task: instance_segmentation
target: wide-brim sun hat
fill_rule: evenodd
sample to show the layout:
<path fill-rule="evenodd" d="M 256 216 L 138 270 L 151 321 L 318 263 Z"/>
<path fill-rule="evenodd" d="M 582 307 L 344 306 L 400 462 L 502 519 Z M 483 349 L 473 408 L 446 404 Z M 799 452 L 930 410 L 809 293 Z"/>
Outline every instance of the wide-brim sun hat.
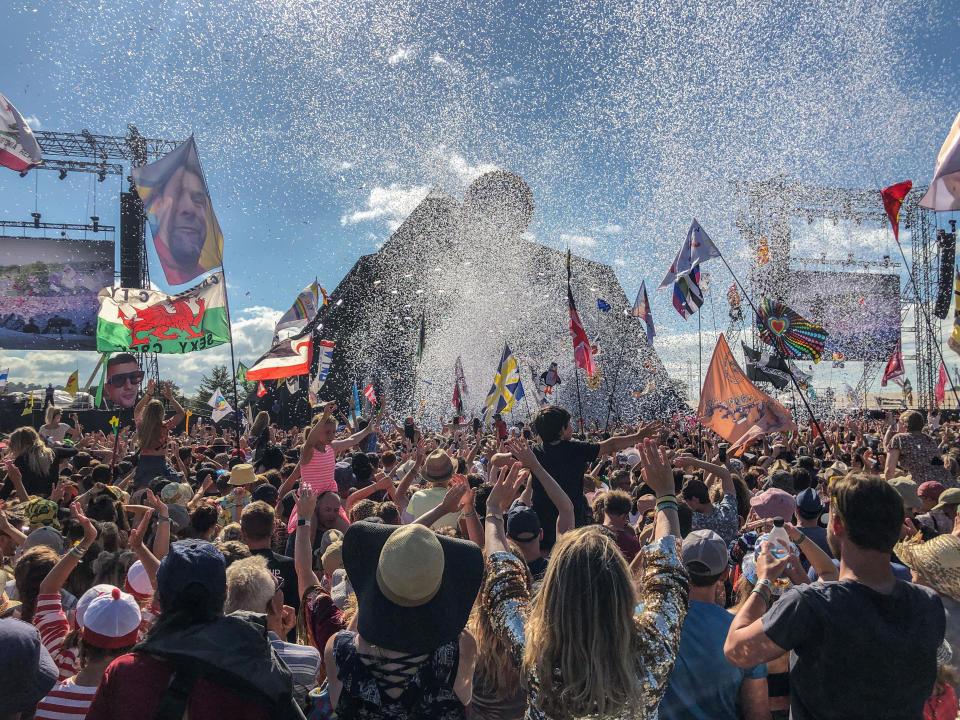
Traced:
<path fill-rule="evenodd" d="M 457 465 L 455 460 L 443 450 L 436 450 L 428 455 L 425 461 L 421 473 L 425 480 L 429 482 L 443 482 L 448 480 L 455 474 Z"/>
<path fill-rule="evenodd" d="M 940 594 L 947 596 L 960 603 L 960 538 L 950 534 L 944 534 L 933 538 L 925 542 L 919 542 L 919 535 L 909 540 L 899 542 L 894 548 L 894 553 L 902 563 L 919 574 L 923 582 Z"/>
<path fill-rule="evenodd" d="M 483 555 L 475 543 L 437 535 L 423 525 L 398 526 L 361 522 L 350 526 L 344 535 L 342 550 L 343 564 L 357 597 L 359 634 L 369 643 L 394 651 L 415 654 L 430 653 L 443 643 L 457 639 L 465 626 L 481 584 L 483 573 Z"/>

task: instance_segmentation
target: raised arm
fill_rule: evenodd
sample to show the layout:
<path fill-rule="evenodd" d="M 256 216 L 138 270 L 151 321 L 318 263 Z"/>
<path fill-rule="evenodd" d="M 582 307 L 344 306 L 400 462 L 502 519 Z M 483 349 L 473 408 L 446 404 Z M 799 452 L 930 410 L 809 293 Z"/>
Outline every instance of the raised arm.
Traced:
<path fill-rule="evenodd" d="M 783 572 L 788 561 L 787 557 L 778 559 L 771 553 L 769 542 L 763 542 L 756 564 L 758 582 L 734 618 L 730 626 L 724 647 L 724 653 L 728 661 L 737 667 L 746 668 L 762 663 L 768 662 L 783 655 L 786 651 L 769 638 L 763 629 L 762 618 L 771 600 L 771 592 L 767 586 L 772 584 Z"/>
<path fill-rule="evenodd" d="M 171 523 L 168 506 L 155 496 L 152 490 L 146 490 L 146 503 L 154 509 L 157 515 L 158 523 L 154 537 L 153 544 L 153 552 L 158 560 L 162 560 L 169 551 L 171 531 Z"/>
<path fill-rule="evenodd" d="M 129 549 L 133 550 L 142 564 L 154 589 L 157 587 L 157 573 L 160 562 L 152 552 L 143 545 L 143 539 L 149 527 L 150 520 L 154 511 L 153 508 L 148 508 L 141 519 L 139 525 L 135 528 L 131 530 L 128 540 L 128 545 Z"/>
<path fill-rule="evenodd" d="M 371 419 L 364 429 L 351 435 L 345 439 L 332 441 L 331 446 L 334 451 L 339 453 L 356 445 L 372 433 L 376 428 L 376 424 L 379 420 L 379 414 Z"/>
<path fill-rule="evenodd" d="M 524 467 L 528 468 L 541 485 L 558 512 L 557 526 L 556 531 L 558 537 L 574 528 L 575 524 L 574 508 L 571 500 L 552 476 L 541 464 L 525 439 L 521 437 L 516 439 L 507 441 L 506 445 L 510 452 Z"/>
<path fill-rule="evenodd" d="M 332 415 L 336 410 L 336 404 L 331 401 L 324 404 L 321 417 L 311 428 L 305 440 L 305 445 L 315 446 L 321 439 L 323 428 Z"/>
<path fill-rule="evenodd" d="M 40 583 L 38 594 L 47 595 L 59 593 L 69 576 L 95 541 L 97 536 L 97 530 L 92 523 L 85 515 L 79 503 L 75 501 L 70 506 L 71 513 L 79 522 L 83 530 L 83 538 L 77 545 L 70 549 L 48 573 Z"/>
<path fill-rule="evenodd" d="M 430 527 L 445 515 L 457 512 L 461 501 L 469 488 L 466 483 L 458 483 L 447 488 L 444 498 L 439 505 L 416 518 L 414 523 L 424 525 Z"/>
<path fill-rule="evenodd" d="M 152 378 L 148 380 L 147 389 L 135 406 L 133 415 L 135 423 L 139 424 L 143 411 L 152 398 L 154 393 L 154 382 Z"/>
<path fill-rule="evenodd" d="M 673 464 L 675 467 L 700 469 L 707 473 L 714 475 L 720 478 L 723 492 L 726 495 L 736 495 L 735 486 L 730 472 L 725 466 L 706 462 L 689 456 L 681 456 L 674 459 Z"/>
<path fill-rule="evenodd" d="M 306 519 L 305 524 L 298 527 L 296 534 L 294 559 L 298 582 L 298 590 L 300 597 L 311 587 L 320 585 L 320 581 L 313 568 L 312 551 L 312 526 L 317 497 L 309 487 L 304 486 L 301 490 L 296 503 L 298 518 Z"/>
<path fill-rule="evenodd" d="M 500 469 L 499 474 L 487 499 L 487 511 L 485 523 L 485 550 L 488 556 L 500 552 L 511 552 L 508 547 L 505 532 L 504 513 L 508 510 L 523 482 L 519 472 L 522 466 L 521 462 L 515 462 L 509 469 L 505 467 Z"/>
<path fill-rule="evenodd" d="M 653 437 L 659 432 L 661 427 L 659 422 L 652 422 L 647 424 L 641 424 L 636 432 L 631 434 L 613 437 L 607 439 L 600 443 L 599 455 L 610 455 L 628 447 L 635 445 L 645 439 Z"/>
<path fill-rule="evenodd" d="M 174 396 L 171 388 L 169 382 L 164 382 L 162 393 L 165 399 L 169 402 L 173 409 L 174 415 L 167 421 L 169 428 L 174 428 L 180 424 L 185 418 L 185 412 Z"/>

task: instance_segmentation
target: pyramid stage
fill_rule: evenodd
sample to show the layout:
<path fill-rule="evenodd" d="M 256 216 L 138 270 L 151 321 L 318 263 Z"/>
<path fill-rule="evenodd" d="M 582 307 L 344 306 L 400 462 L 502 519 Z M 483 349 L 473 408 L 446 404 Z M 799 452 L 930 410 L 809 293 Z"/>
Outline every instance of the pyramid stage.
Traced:
<path fill-rule="evenodd" d="M 469 393 L 463 400 L 466 414 L 479 412 L 492 382 L 505 341 L 518 358 L 526 397 L 516 403 L 506 420 L 524 420 L 538 408 L 534 379 L 556 361 L 562 383 L 554 387 L 550 401 L 578 414 L 578 392 L 568 320 L 565 253 L 523 237 L 533 212 L 533 194 L 520 177 L 496 170 L 474 180 L 461 202 L 435 187 L 376 253 L 360 257 L 332 294 L 330 304 L 321 310 L 321 326 L 314 337 L 335 341 L 333 366 L 319 397 L 345 403 L 354 381 L 362 391 L 370 381 L 398 420 L 410 412 L 431 423 L 453 415 L 454 361 L 461 356 Z M 604 422 L 611 407 L 610 419 L 662 419 L 685 407 L 653 349 L 647 346 L 643 322 L 624 313 L 632 306 L 610 266 L 573 255 L 572 286 L 578 310 L 591 341 L 599 339 L 602 380 L 592 390 L 580 369 L 579 395 L 585 418 Z M 416 358 L 422 315 L 425 319 L 426 332 L 423 358 Z M 612 311 L 597 315 L 597 297 L 609 303 Z"/>

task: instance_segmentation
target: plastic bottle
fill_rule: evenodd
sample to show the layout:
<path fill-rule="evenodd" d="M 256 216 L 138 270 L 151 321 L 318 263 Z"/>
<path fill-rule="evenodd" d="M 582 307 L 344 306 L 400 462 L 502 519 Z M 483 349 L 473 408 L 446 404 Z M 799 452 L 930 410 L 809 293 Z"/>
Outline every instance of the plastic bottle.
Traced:
<path fill-rule="evenodd" d="M 785 550 L 790 547 L 790 542 L 789 537 L 784 527 L 784 519 L 780 516 L 773 518 L 774 527 L 767 533 L 766 538 L 769 542 L 774 543 L 773 551 L 775 555 L 782 557 L 785 553 Z"/>

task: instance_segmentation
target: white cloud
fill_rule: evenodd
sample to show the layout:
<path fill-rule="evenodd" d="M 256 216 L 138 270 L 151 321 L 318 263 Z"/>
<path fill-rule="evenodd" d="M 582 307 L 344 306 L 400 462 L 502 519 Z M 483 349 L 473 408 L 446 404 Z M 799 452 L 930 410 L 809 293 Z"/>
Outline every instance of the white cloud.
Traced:
<path fill-rule="evenodd" d="M 617 223 L 608 223 L 602 226 L 591 227 L 591 232 L 600 233 L 611 235 L 622 233 L 624 229 L 622 225 Z"/>
<path fill-rule="evenodd" d="M 495 88 L 500 89 L 507 86 L 515 86 L 519 84 L 519 82 L 517 78 L 511 75 L 509 75 L 501 78 L 493 83 Z"/>
<path fill-rule="evenodd" d="M 392 231 L 396 229 L 417 206 L 430 191 L 430 186 L 425 185 L 421 186 L 404 187 L 397 183 L 391 183 L 388 187 L 378 186 L 371 189 L 365 204 L 365 208 L 341 217 L 341 225 L 349 225 L 372 220 L 384 220 Z"/>
<path fill-rule="evenodd" d="M 415 54 L 413 48 L 407 48 L 403 46 L 399 46 L 395 52 L 387 58 L 390 65 L 394 65 L 413 58 Z"/>
<path fill-rule="evenodd" d="M 41 130 L 43 126 L 41 121 L 34 115 L 31 115 L 24 118 L 28 125 L 31 129 L 36 131 Z"/>
<path fill-rule="evenodd" d="M 436 52 L 431 55 L 430 61 L 434 64 L 447 65 L 450 63 L 440 54 Z"/>
<path fill-rule="evenodd" d="M 626 268 L 628 264 L 627 265 L 627 261 L 622 258 L 615 258 L 612 262 L 613 265 L 618 268 Z"/>
<path fill-rule="evenodd" d="M 481 175 L 497 169 L 497 165 L 490 163 L 483 163 L 473 164 L 459 153 L 441 144 L 436 150 L 445 164 L 445 169 L 452 173 L 458 181 L 464 184 L 468 184 Z"/>
<path fill-rule="evenodd" d="M 350 161 L 341 161 L 339 164 L 339 169 L 344 171 L 352 169 L 355 165 L 355 163 Z"/>
<path fill-rule="evenodd" d="M 597 241 L 594 237 L 590 236 L 575 234 L 561 234 L 560 239 L 561 243 L 570 246 L 571 249 L 575 250 L 596 247 Z"/>

